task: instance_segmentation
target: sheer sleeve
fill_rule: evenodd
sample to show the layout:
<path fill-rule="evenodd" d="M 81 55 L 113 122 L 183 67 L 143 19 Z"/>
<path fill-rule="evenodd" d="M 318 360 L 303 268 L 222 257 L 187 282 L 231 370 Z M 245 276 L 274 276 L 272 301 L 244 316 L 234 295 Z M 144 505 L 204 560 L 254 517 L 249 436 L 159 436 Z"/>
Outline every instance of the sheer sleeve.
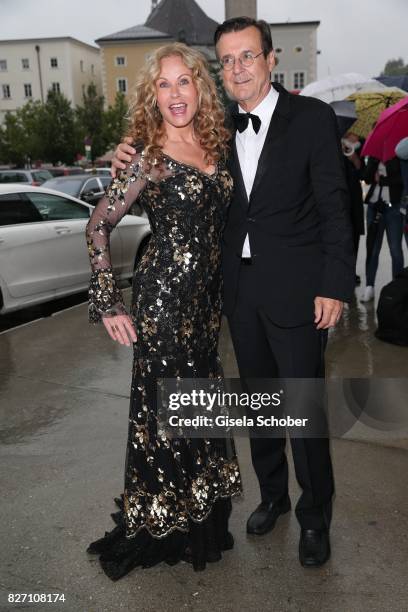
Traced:
<path fill-rule="evenodd" d="M 143 170 L 143 156 L 139 151 L 133 157 L 126 169 L 120 172 L 107 188 L 106 192 L 94 209 L 86 228 L 86 237 L 92 272 L 89 287 L 89 322 L 98 323 L 106 316 L 113 316 L 127 313 L 119 287 L 112 266 L 110 252 L 110 234 L 143 190 L 146 184 L 147 180 Z"/>

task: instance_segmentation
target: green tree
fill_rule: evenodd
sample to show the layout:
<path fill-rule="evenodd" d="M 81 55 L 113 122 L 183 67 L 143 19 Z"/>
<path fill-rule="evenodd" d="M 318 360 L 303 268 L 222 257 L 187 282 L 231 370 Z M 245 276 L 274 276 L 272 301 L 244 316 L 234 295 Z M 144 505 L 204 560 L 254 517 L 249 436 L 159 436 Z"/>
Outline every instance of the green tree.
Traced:
<path fill-rule="evenodd" d="M 121 141 L 126 131 L 128 107 L 125 96 L 122 92 L 117 92 L 114 103 L 108 107 L 104 114 L 103 131 L 103 138 L 105 145 L 105 152 L 114 147 Z"/>
<path fill-rule="evenodd" d="M 88 85 L 86 90 L 83 94 L 83 105 L 76 108 L 76 123 L 77 121 L 76 132 L 77 146 L 81 146 L 81 151 L 84 152 L 84 138 L 91 139 L 91 154 L 93 160 L 105 152 L 106 149 L 104 139 L 104 97 L 98 94 L 95 84 L 93 82 Z"/>
<path fill-rule="evenodd" d="M 38 101 L 30 101 L 13 113 L 9 112 L 6 114 L 4 122 L 0 129 L 0 159 L 4 162 L 19 165 L 24 165 L 27 161 L 39 159 L 43 157 L 44 147 L 44 139 L 41 130 L 42 104 Z"/>
<path fill-rule="evenodd" d="M 24 147 L 24 130 L 18 116 L 8 111 L 5 116 L 3 124 L 0 127 L 0 158 L 3 163 L 9 163 L 19 165 L 24 165 L 26 159 L 26 155 Z"/>
<path fill-rule="evenodd" d="M 42 107 L 39 122 L 43 142 L 44 146 L 43 153 L 44 160 L 55 164 L 62 162 L 69 164 L 73 163 L 75 156 L 75 115 L 70 102 L 63 94 L 49 90 L 46 103 Z"/>
<path fill-rule="evenodd" d="M 25 148 L 27 156 L 30 160 L 36 160 L 44 157 L 44 140 L 41 128 L 41 119 L 43 115 L 43 104 L 39 101 L 34 101 L 30 100 L 16 112 L 18 117 L 19 117 L 24 130 L 25 138 Z"/>
<path fill-rule="evenodd" d="M 392 59 L 387 62 L 384 69 L 381 74 L 381 76 L 395 76 L 408 74 L 408 65 L 405 65 L 403 58 L 399 58 L 397 59 Z"/>

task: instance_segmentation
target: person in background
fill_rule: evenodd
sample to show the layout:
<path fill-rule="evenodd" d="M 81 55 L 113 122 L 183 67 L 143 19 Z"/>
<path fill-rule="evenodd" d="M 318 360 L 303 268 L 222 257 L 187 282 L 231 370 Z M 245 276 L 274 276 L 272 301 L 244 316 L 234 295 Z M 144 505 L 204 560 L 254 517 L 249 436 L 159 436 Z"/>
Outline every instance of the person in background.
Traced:
<path fill-rule="evenodd" d="M 369 156 L 363 176 L 365 182 L 371 186 L 364 200 L 367 205 L 367 233 L 369 233 L 371 224 L 375 221 L 378 201 L 382 200 L 385 204 L 382 208 L 371 256 L 366 259 L 366 287 L 361 302 L 368 302 L 374 299 L 374 287 L 380 253 L 385 232 L 386 234 L 392 261 L 392 277 L 395 278 L 402 270 L 404 266 L 402 246 L 403 224 L 403 216 L 400 211 L 400 205 L 403 187 L 399 160 L 395 157 L 384 164 L 375 158 Z"/>
<path fill-rule="evenodd" d="M 345 162 L 346 178 L 349 189 L 351 208 L 350 208 L 353 237 L 353 241 L 356 258 L 357 258 L 360 238 L 365 232 L 363 193 L 361 183 L 364 177 L 365 165 L 364 160 L 360 155 L 362 147 L 362 143 L 357 135 L 348 131 L 342 139 L 342 147 L 345 158 Z M 360 277 L 356 273 L 356 284 L 359 285 L 361 281 Z"/>
<path fill-rule="evenodd" d="M 401 212 L 404 218 L 404 234 L 407 246 L 408 248 L 408 137 L 401 140 L 397 145 L 395 149 L 395 153 L 398 158 L 400 162 L 401 173 L 403 184 L 403 193 L 401 203 Z"/>

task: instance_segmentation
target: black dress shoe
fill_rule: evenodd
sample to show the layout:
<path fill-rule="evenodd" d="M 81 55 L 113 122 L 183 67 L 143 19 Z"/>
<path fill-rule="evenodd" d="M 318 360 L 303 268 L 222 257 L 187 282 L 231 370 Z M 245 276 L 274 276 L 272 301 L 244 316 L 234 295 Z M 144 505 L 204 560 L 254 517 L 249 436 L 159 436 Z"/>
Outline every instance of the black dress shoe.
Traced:
<path fill-rule="evenodd" d="M 277 502 L 262 502 L 250 516 L 247 522 L 247 533 L 250 534 L 262 535 L 273 529 L 277 519 L 280 515 L 288 512 L 291 508 L 291 503 L 289 497 L 286 497 Z"/>
<path fill-rule="evenodd" d="M 330 543 L 328 529 L 314 530 L 316 529 L 302 529 L 299 544 L 299 558 L 300 562 L 303 567 L 318 567 L 324 564 L 330 557 Z"/>

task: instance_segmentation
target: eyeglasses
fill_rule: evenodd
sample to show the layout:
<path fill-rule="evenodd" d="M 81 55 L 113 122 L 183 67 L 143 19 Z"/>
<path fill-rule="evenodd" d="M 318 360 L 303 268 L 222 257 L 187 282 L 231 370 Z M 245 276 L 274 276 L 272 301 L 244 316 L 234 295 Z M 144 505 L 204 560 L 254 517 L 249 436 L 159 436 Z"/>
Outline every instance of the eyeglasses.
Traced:
<path fill-rule="evenodd" d="M 254 64 L 255 59 L 263 53 L 262 51 L 256 55 L 249 51 L 244 51 L 239 55 L 238 59 L 242 67 L 249 67 Z M 222 69 L 226 70 L 230 70 L 234 67 L 236 60 L 235 56 L 228 55 L 221 58 L 220 63 Z"/>

